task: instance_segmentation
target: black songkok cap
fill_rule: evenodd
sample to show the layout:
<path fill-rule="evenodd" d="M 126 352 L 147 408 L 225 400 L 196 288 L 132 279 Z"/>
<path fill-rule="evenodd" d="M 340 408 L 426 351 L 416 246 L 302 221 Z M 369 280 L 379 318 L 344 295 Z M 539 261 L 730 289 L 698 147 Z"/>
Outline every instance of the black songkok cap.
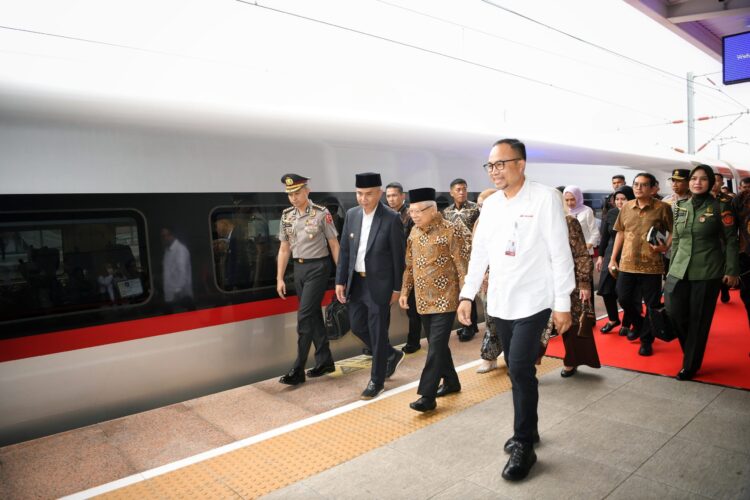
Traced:
<path fill-rule="evenodd" d="M 415 203 L 427 201 L 436 201 L 436 193 L 435 189 L 427 187 L 428 188 L 421 188 L 409 190 L 409 199 L 410 203 Z"/>
<path fill-rule="evenodd" d="M 367 172 L 367 173 L 356 174 L 356 188 L 364 188 L 381 187 L 382 183 L 380 174 L 378 173 Z"/>
<path fill-rule="evenodd" d="M 671 176 L 668 180 L 677 180 L 679 181 L 688 179 L 690 172 L 688 169 L 674 169 Z"/>
<path fill-rule="evenodd" d="M 304 177 L 297 174 L 286 174 L 281 178 L 281 182 L 285 185 L 287 193 L 292 193 L 297 191 L 304 187 L 309 179 Z"/>

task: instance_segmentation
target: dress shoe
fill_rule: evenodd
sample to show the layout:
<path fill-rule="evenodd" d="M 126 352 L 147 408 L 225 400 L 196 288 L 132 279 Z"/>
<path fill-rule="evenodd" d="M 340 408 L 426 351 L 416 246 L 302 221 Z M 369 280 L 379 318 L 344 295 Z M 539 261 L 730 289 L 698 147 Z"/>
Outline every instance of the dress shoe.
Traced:
<path fill-rule="evenodd" d="M 561 377 L 566 378 L 572 377 L 577 371 L 577 367 L 573 367 L 572 369 L 568 370 L 564 368 L 561 371 Z"/>
<path fill-rule="evenodd" d="M 632 341 L 633 341 L 637 340 L 640 336 L 639 332 L 635 330 L 631 329 L 630 328 L 627 334 L 627 340 Z"/>
<path fill-rule="evenodd" d="M 305 375 L 303 369 L 293 369 L 279 379 L 280 383 L 293 386 L 301 384 L 305 382 Z"/>
<path fill-rule="evenodd" d="M 638 354 L 641 356 L 651 356 L 653 353 L 653 349 L 651 344 L 642 344 L 639 350 Z"/>
<path fill-rule="evenodd" d="M 395 373 L 396 369 L 404 359 L 406 355 L 401 351 L 395 350 L 388 358 L 386 362 L 386 369 L 385 378 L 388 379 Z"/>
<path fill-rule="evenodd" d="M 519 442 L 515 437 L 510 437 L 504 445 L 504 450 L 506 453 L 510 453 L 515 445 L 516 446 Z M 538 444 L 540 441 L 540 437 L 538 431 L 535 431 L 533 435 L 532 440 L 533 444 Z"/>
<path fill-rule="evenodd" d="M 601 333 L 606 334 L 612 331 L 616 326 L 620 325 L 620 321 L 619 320 L 614 322 L 612 321 L 608 321 L 600 330 Z"/>
<path fill-rule="evenodd" d="M 421 345 L 411 345 L 407 343 L 403 346 L 401 350 L 405 353 L 407 354 L 411 354 L 421 349 Z"/>
<path fill-rule="evenodd" d="M 368 347 L 364 347 L 362 350 L 362 354 L 368 356 L 372 356 L 372 352 Z"/>
<path fill-rule="evenodd" d="M 433 411 L 436 407 L 436 402 L 434 398 L 421 397 L 416 401 L 409 404 L 410 408 L 416 411 L 421 412 Z"/>
<path fill-rule="evenodd" d="M 497 369 L 497 361 L 495 360 L 483 360 L 482 364 L 480 366 L 476 371 L 477 373 L 482 374 L 487 373 L 496 369 Z"/>
<path fill-rule="evenodd" d="M 682 381 L 689 380 L 690 380 L 694 377 L 693 373 L 687 370 L 683 369 L 681 369 L 677 374 L 675 378 Z"/>
<path fill-rule="evenodd" d="M 457 384 L 441 384 L 438 388 L 436 393 L 436 397 L 443 397 L 453 393 L 461 392 L 461 387 L 460 383 Z"/>
<path fill-rule="evenodd" d="M 722 287 L 721 290 L 721 295 L 720 299 L 722 303 L 728 303 L 730 300 L 730 295 L 728 287 Z"/>
<path fill-rule="evenodd" d="M 336 368 L 335 365 L 326 365 L 328 366 L 315 367 L 307 371 L 306 374 L 309 377 L 314 378 L 319 377 L 328 373 L 335 372 Z"/>
<path fill-rule="evenodd" d="M 620 330 L 618 335 L 621 336 L 626 336 L 629 334 L 630 330 L 628 327 L 623 326 Z"/>
<path fill-rule="evenodd" d="M 379 395 L 384 391 L 384 385 L 380 384 L 381 385 L 377 385 L 371 380 L 370 380 L 365 390 L 362 392 L 361 397 L 362 400 L 369 400 L 373 399 Z"/>
<path fill-rule="evenodd" d="M 458 335 L 459 341 L 464 342 L 470 341 L 475 335 L 476 332 L 470 327 L 464 327 L 460 329 L 459 329 L 457 333 Z"/>
<path fill-rule="evenodd" d="M 518 442 L 512 449 L 510 453 L 510 457 L 502 472 L 502 477 L 507 480 L 512 481 L 518 481 L 523 479 L 527 476 L 537 459 L 536 455 L 532 444 Z"/>

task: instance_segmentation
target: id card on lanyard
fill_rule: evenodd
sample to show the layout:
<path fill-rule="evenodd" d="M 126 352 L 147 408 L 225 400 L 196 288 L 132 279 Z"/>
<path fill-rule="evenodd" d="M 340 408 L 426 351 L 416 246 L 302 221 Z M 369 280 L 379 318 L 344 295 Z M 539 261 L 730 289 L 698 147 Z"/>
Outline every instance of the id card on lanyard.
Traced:
<path fill-rule="evenodd" d="M 515 257 L 517 252 L 518 228 L 518 221 L 515 221 L 514 224 L 513 232 L 510 239 L 509 238 L 506 244 L 505 255 Z"/>

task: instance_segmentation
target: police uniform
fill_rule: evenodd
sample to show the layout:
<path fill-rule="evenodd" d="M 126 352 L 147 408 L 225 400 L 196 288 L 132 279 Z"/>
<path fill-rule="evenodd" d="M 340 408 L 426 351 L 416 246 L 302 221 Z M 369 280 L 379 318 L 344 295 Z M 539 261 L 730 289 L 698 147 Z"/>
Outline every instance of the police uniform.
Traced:
<path fill-rule="evenodd" d="M 738 241 L 734 214 L 726 201 L 716 199 L 709 194 L 693 195 L 692 199 L 678 201 L 675 205 L 672 246 L 672 259 L 664 291 L 666 309 L 677 330 L 678 337 L 684 353 L 683 366 L 678 378 L 689 379 L 697 372 L 701 365 L 723 275 L 737 276 L 739 272 Z M 707 171 L 711 179 L 714 173 Z"/>
<path fill-rule="evenodd" d="M 331 272 L 328 240 L 337 238 L 337 233 L 331 215 L 326 208 L 309 201 L 302 213 L 292 206 L 283 211 L 280 222 L 279 237 L 280 241 L 289 243 L 294 269 L 294 283 L 299 302 L 297 317 L 298 345 L 298 355 L 292 370 L 279 381 L 291 385 L 304 382 L 304 369 L 306 365 L 311 343 L 315 346 L 315 368 L 308 370 L 307 375 L 315 377 L 335 370 L 334 362 L 327 338 L 321 305 Z M 294 174 L 287 174 L 281 178 L 288 194 L 297 191 L 306 185 L 308 179 Z"/>

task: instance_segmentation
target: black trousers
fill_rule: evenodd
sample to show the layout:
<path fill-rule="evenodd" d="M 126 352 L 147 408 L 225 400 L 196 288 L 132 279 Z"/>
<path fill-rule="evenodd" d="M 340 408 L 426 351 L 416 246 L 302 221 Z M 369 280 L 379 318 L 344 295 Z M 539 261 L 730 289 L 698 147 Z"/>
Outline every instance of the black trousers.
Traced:
<path fill-rule="evenodd" d="M 632 322 L 632 328 L 640 334 L 640 340 L 642 344 L 652 344 L 655 339 L 651 330 L 650 322 L 646 321 L 642 311 L 641 297 L 648 308 L 659 309 L 661 301 L 662 274 L 647 274 L 620 272 L 617 281 L 617 295 L 624 312 Z"/>
<path fill-rule="evenodd" d="M 422 326 L 422 317 L 418 312 L 416 306 L 415 292 L 413 288 L 408 297 L 408 305 L 407 314 L 409 322 L 409 329 L 407 339 L 407 345 L 416 346 L 420 345 Z"/>
<path fill-rule="evenodd" d="M 348 308 L 352 332 L 365 343 L 372 353 L 371 381 L 377 385 L 382 385 L 385 380 L 386 365 L 388 357 L 396 353 L 395 349 L 390 344 L 388 332 L 390 320 L 390 304 L 378 304 L 372 298 L 364 278 L 355 273 L 352 283 Z"/>
<path fill-rule="evenodd" d="M 608 317 L 608 320 L 614 322 L 619 321 L 619 314 L 617 300 L 617 296 L 614 294 L 609 294 L 605 295 L 602 295 L 603 302 L 604 302 Z"/>
<path fill-rule="evenodd" d="M 700 368 L 703 358 L 721 284 L 721 279 L 705 280 L 680 280 L 672 276 L 668 276 L 665 288 L 665 304 L 668 315 L 677 330 L 678 338 L 683 351 L 683 368 L 690 373 L 696 373 Z"/>
<path fill-rule="evenodd" d="M 312 343 L 315 347 L 315 367 L 329 366 L 334 364 L 327 337 L 321 305 L 330 274 L 330 265 L 328 259 L 317 261 L 294 264 L 294 279 L 296 291 L 299 301 L 299 308 L 297 313 L 298 355 L 293 368 L 301 370 L 305 368 Z"/>
<path fill-rule="evenodd" d="M 748 318 L 748 322 L 750 325 L 750 255 L 744 252 L 739 254 L 740 270 L 740 296 L 746 308 Z"/>
<path fill-rule="evenodd" d="M 455 311 L 452 312 L 422 315 L 422 324 L 425 330 L 429 344 L 426 362 L 421 377 L 417 393 L 422 396 L 434 399 L 441 380 L 447 385 L 455 387 L 459 385 L 459 378 L 454 366 L 449 345 L 450 334 L 455 316 Z"/>
<path fill-rule="evenodd" d="M 493 318 L 505 353 L 505 359 L 512 384 L 512 393 L 514 408 L 514 437 L 518 440 L 531 444 L 538 424 L 538 381 L 536 377 L 536 361 L 539 356 L 539 350 L 541 339 L 541 335 L 550 317 L 551 309 L 545 309 L 529 317 L 512 320 L 505 320 L 501 318 Z"/>

